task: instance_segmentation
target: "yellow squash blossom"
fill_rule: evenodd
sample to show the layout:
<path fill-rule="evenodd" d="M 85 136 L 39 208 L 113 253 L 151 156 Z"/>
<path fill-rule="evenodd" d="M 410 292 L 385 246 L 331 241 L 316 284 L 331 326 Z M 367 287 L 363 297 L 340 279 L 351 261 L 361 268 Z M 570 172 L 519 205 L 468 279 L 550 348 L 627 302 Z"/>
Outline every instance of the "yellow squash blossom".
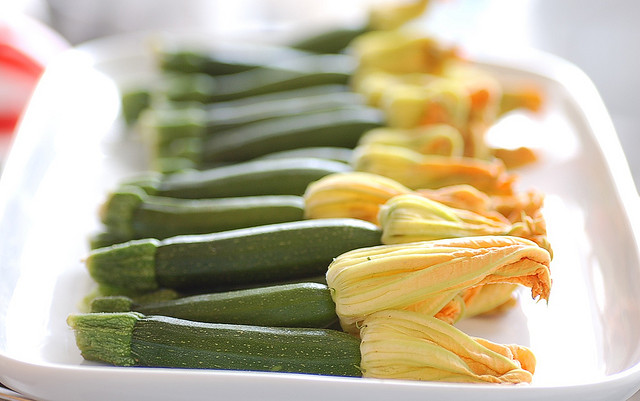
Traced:
<path fill-rule="evenodd" d="M 536 228 L 535 224 L 530 224 L 529 220 L 512 223 L 504 217 L 500 218 L 491 218 L 467 210 L 454 208 L 416 194 L 404 194 L 393 197 L 380 207 L 378 220 L 383 230 L 382 242 L 386 244 L 402 243 L 459 237 L 494 235 L 512 235 L 529 239 L 551 252 L 550 246 L 545 234 Z"/>
<path fill-rule="evenodd" d="M 377 224 L 379 209 L 381 205 L 394 196 L 411 192 L 410 189 L 389 178 L 363 172 L 347 172 L 330 174 L 310 184 L 304 193 L 305 211 L 305 217 L 309 219 L 347 217 L 356 218 Z"/>
<path fill-rule="evenodd" d="M 350 45 L 350 51 L 355 57 L 358 62 L 358 67 L 366 70 L 371 69 L 380 70 L 395 74 L 416 73 L 426 73 L 439 74 L 449 62 L 460 59 L 457 48 L 446 44 L 440 40 L 426 36 L 420 32 L 416 32 L 405 29 L 392 29 L 390 30 L 380 30 L 367 32 L 354 39 Z"/>
<path fill-rule="evenodd" d="M 431 0 L 415 0 L 403 2 L 389 1 L 372 5 L 369 14 L 369 20 L 368 27 L 372 30 L 394 30 L 404 25 L 410 21 L 421 16 L 428 8 Z"/>
<path fill-rule="evenodd" d="M 398 146 L 408 148 L 423 154 L 431 154 L 456 157 L 463 156 L 464 148 L 464 141 L 459 131 L 450 125 L 444 124 L 435 124 L 409 129 L 403 129 L 387 127 L 376 128 L 366 132 L 362 135 L 359 141 L 359 145 L 377 144 Z"/>
<path fill-rule="evenodd" d="M 326 277 L 342 327 L 352 334 L 365 317 L 377 311 L 388 309 L 402 309 L 413 310 L 433 316 L 465 290 L 490 283 L 509 283 L 523 285 L 530 288 L 533 298 L 548 299 L 551 286 L 549 266 L 551 258 L 549 252 L 530 241 L 519 237 L 503 236 L 482 236 L 386 245 L 357 249 L 338 256 L 329 266 Z"/>
<path fill-rule="evenodd" d="M 527 348 L 517 345 L 503 345 L 467 335 L 453 326 L 438 319 L 414 312 L 387 310 L 372 314 L 365 319 L 360 332 L 361 340 L 361 367 L 364 377 L 386 379 L 396 379 L 453 382 L 514 384 L 531 382 L 536 363 L 535 355 Z"/>
<path fill-rule="evenodd" d="M 397 146 L 375 144 L 358 146 L 354 151 L 352 164 L 355 170 L 381 175 L 390 178 L 411 189 L 434 189 L 452 185 L 467 184 L 489 195 L 512 195 L 515 176 L 507 172 L 503 163 L 498 160 L 488 161 L 465 157 L 450 157 L 435 155 L 424 155 L 410 149 Z"/>

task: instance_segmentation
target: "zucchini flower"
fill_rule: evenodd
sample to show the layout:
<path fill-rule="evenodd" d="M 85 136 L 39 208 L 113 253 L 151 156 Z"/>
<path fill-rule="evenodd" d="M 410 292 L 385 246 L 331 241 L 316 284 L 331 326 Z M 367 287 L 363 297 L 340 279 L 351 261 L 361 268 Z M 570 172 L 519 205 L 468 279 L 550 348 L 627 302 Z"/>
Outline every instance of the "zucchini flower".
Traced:
<path fill-rule="evenodd" d="M 359 36 L 351 42 L 350 49 L 358 62 L 359 68 L 365 69 L 380 70 L 395 74 L 421 73 L 440 74 L 449 62 L 460 59 L 459 52 L 454 46 L 450 46 L 438 39 L 427 37 L 422 33 L 405 30 L 394 29 L 367 32 Z"/>
<path fill-rule="evenodd" d="M 450 157 L 435 155 L 423 155 L 413 150 L 401 147 L 388 145 L 371 144 L 358 146 L 354 151 L 352 165 L 355 170 L 376 174 L 388 177 L 413 190 L 424 189 L 434 189 L 452 185 L 468 184 L 489 195 L 509 195 L 513 194 L 514 175 L 508 173 L 503 163 L 498 160 L 488 161 L 464 157 Z"/>
<path fill-rule="evenodd" d="M 506 218 L 490 218 L 467 210 L 452 208 L 440 203 L 415 194 L 405 194 L 393 197 L 380 207 L 378 219 L 383 231 L 382 242 L 386 244 L 402 243 L 459 237 L 495 235 L 509 235 L 523 237 L 535 242 L 551 253 L 551 249 L 545 235 L 538 230 L 531 219 L 511 224 Z"/>
<path fill-rule="evenodd" d="M 437 318 L 448 323 L 453 324 L 464 318 L 468 318 L 479 315 L 498 314 L 511 308 L 518 302 L 514 293 L 519 284 L 503 283 L 490 283 L 466 289 L 457 294 L 439 310 L 433 314 L 434 310 L 431 299 L 411 305 L 406 310 L 423 313 Z"/>
<path fill-rule="evenodd" d="M 481 215 L 492 218 L 505 218 L 512 223 L 525 222 L 534 223 L 537 234 L 546 235 L 546 228 L 542 212 L 544 200 L 544 194 L 534 189 L 521 192 L 515 192 L 509 195 L 496 195 L 490 196 L 469 185 L 462 184 L 443 187 L 435 189 L 419 189 L 414 192 L 419 195 L 454 208 L 468 210 Z"/>
<path fill-rule="evenodd" d="M 549 252 L 530 241 L 519 237 L 503 236 L 481 236 L 366 247 L 347 252 L 337 257 L 329 266 L 326 276 L 342 327 L 346 332 L 357 333 L 357 328 L 367 316 L 375 312 L 387 309 L 413 310 L 433 317 L 465 290 L 486 284 L 499 283 L 519 284 L 530 288 L 533 299 L 548 299 L 551 286 L 549 266 L 551 258 Z"/>
<path fill-rule="evenodd" d="M 351 89 L 355 92 L 363 96 L 365 104 L 372 107 L 380 107 L 380 101 L 384 93 L 391 85 L 395 85 L 399 83 L 399 79 L 396 75 L 377 70 L 375 71 L 354 71 L 351 80 Z"/>
<path fill-rule="evenodd" d="M 387 310 L 372 314 L 365 319 L 360 331 L 361 341 L 361 367 L 364 377 L 384 379 L 397 379 L 451 382 L 514 384 L 531 383 L 536 363 L 535 356 L 528 348 L 517 345 L 503 345 L 467 335 L 453 326 L 436 318 L 413 312 L 394 310 Z"/>
<path fill-rule="evenodd" d="M 398 28 L 410 21 L 421 16 L 428 8 L 431 0 L 416 0 L 407 2 L 387 2 L 373 5 L 369 12 L 369 22 L 368 26 L 370 30 L 393 30 Z"/>
<path fill-rule="evenodd" d="M 527 110 L 534 113 L 538 113 L 542 110 L 545 100 L 545 96 L 540 87 L 532 84 L 521 84 L 504 88 L 502 96 L 500 100 L 500 116 L 508 113 L 514 110 L 521 109 Z"/>
<path fill-rule="evenodd" d="M 422 154 L 432 154 L 457 157 L 463 155 L 464 149 L 464 141 L 459 131 L 450 125 L 444 124 L 436 124 L 409 129 L 404 129 L 385 127 L 372 129 L 361 136 L 359 143 L 360 145 L 375 144 L 390 145 L 404 147 L 414 150 Z"/>
<path fill-rule="evenodd" d="M 464 309 L 458 318 L 467 318 L 479 315 L 498 314 L 503 311 L 507 310 L 514 306 L 517 302 L 514 292 L 518 286 L 517 284 L 505 283 L 494 283 L 476 287 L 467 291 L 463 292 L 462 296 L 464 301 Z"/>
<path fill-rule="evenodd" d="M 464 209 L 486 216 L 493 217 L 499 217 L 503 215 L 493 209 L 493 205 L 492 198 L 483 192 L 467 184 L 461 184 L 459 185 L 454 185 L 433 189 L 420 189 L 415 191 L 415 193 L 453 208 Z"/>
<path fill-rule="evenodd" d="M 379 209 L 381 205 L 394 196 L 411 192 L 411 190 L 389 178 L 363 172 L 345 172 L 328 175 L 310 184 L 307 188 L 304 195 L 304 203 L 305 219 L 348 217 L 364 220 L 377 224 Z"/>
<path fill-rule="evenodd" d="M 492 219 L 467 210 L 452 208 L 440 203 L 415 194 L 407 194 L 394 197 L 381 206 L 379 213 L 379 220 L 383 230 L 383 244 L 393 244 L 449 238 L 488 235 L 508 235 L 511 230 L 511 224 L 505 219 Z"/>
<path fill-rule="evenodd" d="M 460 129 L 466 128 L 469 118 L 471 103 L 468 95 L 460 83 L 440 78 L 423 85 L 408 83 L 403 83 L 391 86 L 381 93 L 379 101 L 380 109 L 384 112 L 386 121 L 388 126 L 400 128 L 412 128 L 423 125 L 446 123 Z"/>
<path fill-rule="evenodd" d="M 470 99 L 470 119 L 477 121 L 483 121 L 490 126 L 495 122 L 501 111 L 501 101 L 503 97 L 503 91 L 502 86 L 495 77 L 476 65 L 469 63 L 460 62 L 456 63 L 450 63 L 444 73 L 445 78 L 461 84 Z"/>

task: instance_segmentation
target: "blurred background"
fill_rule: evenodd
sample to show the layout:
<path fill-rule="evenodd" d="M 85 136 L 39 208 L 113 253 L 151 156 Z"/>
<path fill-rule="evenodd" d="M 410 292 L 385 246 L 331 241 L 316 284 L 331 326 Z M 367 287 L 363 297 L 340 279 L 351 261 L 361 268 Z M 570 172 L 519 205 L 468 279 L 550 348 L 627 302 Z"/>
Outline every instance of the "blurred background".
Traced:
<path fill-rule="evenodd" d="M 417 24 L 446 39 L 452 40 L 471 50 L 501 51 L 507 54 L 514 49 L 531 47 L 555 54 L 577 65 L 593 80 L 606 104 L 618 133 L 636 182 L 637 187 L 640 183 L 640 157 L 635 151 L 640 144 L 636 127 L 640 124 L 640 114 L 636 110 L 640 102 L 640 59 L 634 51 L 640 48 L 640 29 L 635 18 L 640 14 L 640 2 L 633 0 L 557 0 L 433 0 L 430 10 Z M 363 18 L 367 4 L 377 0 L 310 0 L 306 1 L 284 0 L 190 0 L 186 1 L 166 0 L 6 0 L 0 6 L 0 22 L 6 22 L 24 15 L 42 24 L 71 46 L 104 36 L 141 30 L 176 29 L 202 30 L 219 35 L 258 31 L 262 33 L 281 32 L 301 27 L 318 26 L 356 21 Z M 22 37 L 40 43 L 38 50 L 53 53 L 63 47 L 45 33 L 23 28 Z M 25 98 L 11 93 L 25 88 L 11 88 L 1 76 L 7 74 L 0 68 L 0 108 L 6 108 L 8 102 L 19 103 Z M 1 135 L 0 147 L 5 150 L 8 135 Z"/>

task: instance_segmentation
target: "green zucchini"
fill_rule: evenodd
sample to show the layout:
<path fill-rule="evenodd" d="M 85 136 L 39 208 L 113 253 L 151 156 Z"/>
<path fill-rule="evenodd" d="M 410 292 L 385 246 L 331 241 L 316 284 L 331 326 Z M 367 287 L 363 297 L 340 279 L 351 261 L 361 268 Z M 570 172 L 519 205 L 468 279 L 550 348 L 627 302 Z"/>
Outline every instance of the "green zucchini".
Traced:
<path fill-rule="evenodd" d="M 289 44 L 292 48 L 315 53 L 324 54 L 342 53 L 354 39 L 360 35 L 368 31 L 368 26 L 360 26 L 358 27 L 347 27 L 333 28 L 306 36 Z"/>
<path fill-rule="evenodd" d="M 121 99 L 121 104 L 122 116 L 127 126 L 133 126 L 140 116 L 152 103 L 152 93 L 146 88 L 138 88 L 136 89 L 131 89 L 123 93 Z"/>
<path fill-rule="evenodd" d="M 190 199 L 215 198 L 266 195 L 303 195 L 309 183 L 332 173 L 351 171 L 351 167 L 344 163 L 316 158 L 290 158 L 286 159 L 260 160 L 250 161 L 198 171 L 189 171 L 167 175 L 161 174 L 150 174 L 123 181 L 122 185 L 137 185 L 151 195 Z"/>
<path fill-rule="evenodd" d="M 81 311 L 90 311 L 94 300 L 99 299 L 104 299 L 119 298 L 126 299 L 130 302 L 141 304 L 152 303 L 176 299 L 185 296 L 174 289 L 159 289 L 147 292 L 142 292 L 134 290 L 126 290 L 105 285 L 96 285 L 89 293 L 84 296 L 82 300 L 78 305 Z"/>
<path fill-rule="evenodd" d="M 302 197 L 293 195 L 270 195 L 208 199 L 184 199 L 152 196 L 147 194 L 138 187 L 124 187 L 110 193 L 100 210 L 100 218 L 107 231 L 121 242 L 133 239 L 148 238 L 160 239 L 183 234 L 202 234 L 254 226 L 300 220 L 304 218 L 304 202 Z"/>
<path fill-rule="evenodd" d="M 171 74 L 163 80 L 163 88 L 159 89 L 170 101 L 193 101 L 208 103 L 227 101 L 276 92 L 320 85 L 334 84 L 347 85 L 354 71 L 356 64 L 352 57 L 344 55 L 315 55 L 292 60 L 276 65 L 265 66 L 247 71 L 218 77 L 198 73 Z"/>
<path fill-rule="evenodd" d="M 348 90 L 349 86 L 342 84 L 326 84 L 274 91 L 259 95 L 244 97 L 227 101 L 204 104 L 200 102 L 188 101 L 172 101 L 161 95 L 161 89 L 152 86 L 129 91 L 123 94 L 122 103 L 123 115 L 127 124 L 134 125 L 147 109 L 151 109 L 148 114 L 161 113 L 169 113 L 173 110 L 186 109 L 192 110 L 199 109 L 192 114 L 197 115 L 207 114 L 211 109 L 224 108 L 231 110 L 235 109 L 239 110 L 251 105 L 260 104 L 267 104 L 285 99 L 296 99 L 311 96 L 318 96 Z M 175 121 L 176 127 L 172 129 L 170 120 L 164 129 L 170 132 L 174 130 L 179 132 L 190 129 L 196 129 L 196 136 L 200 136 L 202 127 L 198 125 L 193 127 L 187 122 Z M 150 124 L 153 128 L 153 118 L 150 118 Z"/>
<path fill-rule="evenodd" d="M 311 282 L 288 284 L 194 295 L 171 300 L 144 304 L 136 303 L 130 298 L 121 296 L 95 298 L 91 304 L 91 312 L 124 312 L 133 311 L 148 315 L 156 315 L 169 316 L 188 320 L 213 323 L 252 324 L 260 326 L 289 327 L 308 327 L 327 328 L 338 320 L 329 289 L 326 285 Z"/>
<path fill-rule="evenodd" d="M 234 104 L 208 108 L 200 106 L 149 109 L 141 120 L 144 130 L 148 132 L 153 146 L 165 144 L 178 138 L 205 138 L 225 130 L 236 129 L 251 123 L 266 121 L 276 118 L 300 115 L 306 113 L 364 104 L 361 95 L 348 91 L 341 85 L 326 85 L 327 89 L 333 89 L 332 92 L 305 95 L 304 91 L 298 91 L 298 97 L 287 97 L 241 104 Z"/>
<path fill-rule="evenodd" d="M 205 164 L 225 161 L 230 162 L 242 161 L 278 151 L 290 150 L 305 147 L 313 147 L 328 146 L 352 148 L 356 146 L 363 133 L 384 125 L 384 118 L 381 112 L 377 109 L 360 106 L 350 108 L 343 108 L 296 116 L 286 117 L 261 123 L 250 124 L 242 128 L 221 133 L 206 140 L 203 144 L 202 159 Z"/>
<path fill-rule="evenodd" d="M 73 314 L 68 316 L 67 323 L 74 331 L 77 346 L 86 360 L 97 361 L 118 366 L 135 366 L 281 372 L 360 377 L 360 339 L 338 330 L 310 328 L 283 328 L 196 322 L 164 316 L 147 316 L 133 312 L 123 313 L 101 313 Z"/>
<path fill-rule="evenodd" d="M 275 152 L 267 154 L 258 158 L 259 160 L 271 159 L 290 158 L 311 157 L 337 161 L 349 164 L 352 159 L 353 149 L 342 147 L 304 147 L 295 149 Z"/>
<path fill-rule="evenodd" d="M 250 105 L 263 104 L 265 105 L 271 103 L 289 99 L 296 99 L 309 97 L 326 95 L 338 92 L 350 90 L 348 85 L 340 84 L 328 84 L 322 85 L 310 86 L 274 92 L 243 98 L 222 102 L 218 102 L 209 104 L 195 103 L 205 110 L 211 110 L 221 108 L 232 110 L 234 109 L 239 110 Z M 179 102 L 166 102 L 170 107 L 174 107 L 174 105 L 191 104 Z"/>
<path fill-rule="evenodd" d="M 306 52 L 286 46 L 267 46 L 242 44 L 244 45 L 206 47 L 191 43 L 179 43 L 173 44 L 165 41 L 155 52 L 159 69 L 168 72 L 197 73 L 203 73 L 214 76 L 233 74 L 247 71 L 287 59 L 293 59 L 307 56 Z"/>
<path fill-rule="evenodd" d="M 197 291 L 213 290 L 240 284 L 269 283 L 324 274 L 331 261 L 340 254 L 356 248 L 379 245 L 381 241 L 381 229 L 374 224 L 351 218 L 308 220 L 274 224 L 200 235 L 185 235 L 161 240 L 151 239 L 135 240 L 91 251 L 85 261 L 89 273 L 97 283 L 128 289 L 147 291 L 163 288 Z"/>
<path fill-rule="evenodd" d="M 193 140 L 173 141 L 170 146 L 160 147 L 156 150 L 159 157 L 182 157 L 193 160 L 195 167 L 200 168 L 226 162 L 241 162 L 276 152 L 308 147 L 334 147 L 355 148 L 364 132 L 380 127 L 384 124 L 384 118 L 380 110 L 364 106 L 352 106 L 278 118 L 246 125 L 237 129 L 224 131 L 210 137 L 203 141 Z"/>
<path fill-rule="evenodd" d="M 202 169 L 194 162 L 192 158 L 178 156 L 176 157 L 159 157 L 151 158 L 149 166 L 149 170 L 166 175 L 181 173 L 198 169 Z M 221 165 L 215 167 L 221 167 Z"/>

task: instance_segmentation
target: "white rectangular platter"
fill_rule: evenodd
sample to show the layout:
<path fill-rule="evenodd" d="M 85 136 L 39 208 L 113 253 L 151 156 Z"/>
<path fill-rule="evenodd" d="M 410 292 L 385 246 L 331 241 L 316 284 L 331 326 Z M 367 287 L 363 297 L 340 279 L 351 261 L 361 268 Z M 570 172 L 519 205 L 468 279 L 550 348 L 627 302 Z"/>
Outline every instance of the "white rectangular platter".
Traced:
<path fill-rule="evenodd" d="M 202 400 L 377 400 L 537 400 L 544 399 L 627 400 L 640 386 L 640 260 L 637 239 L 640 220 L 638 197 L 620 145 L 604 105 L 590 80 L 572 64 L 535 51 L 508 58 L 480 55 L 476 60 L 503 81 L 531 82 L 543 88 L 548 101 L 541 115 L 514 114 L 498 124 L 489 138 L 537 148 L 541 156 L 539 163 L 520 172 L 520 188 L 537 188 L 546 194 L 545 213 L 554 254 L 552 265 L 553 289 L 548 303 L 535 303 L 523 290 L 518 306 L 503 316 L 470 319 L 459 325 L 465 332 L 503 343 L 515 343 L 531 347 L 538 359 L 537 370 L 531 385 L 506 386 L 411 382 L 339 378 L 274 373 L 110 367 L 84 362 L 65 320 L 93 285 L 81 261 L 88 251 L 87 236 L 98 227 L 97 209 L 107 192 L 124 176 L 144 168 L 145 160 L 138 143 L 123 130 L 119 114 L 119 87 L 146 77 L 152 63 L 144 34 L 98 41 L 69 51 L 48 68 L 27 110 L 0 183 L 0 382 L 35 399 L 51 401 L 177 399 Z"/>

